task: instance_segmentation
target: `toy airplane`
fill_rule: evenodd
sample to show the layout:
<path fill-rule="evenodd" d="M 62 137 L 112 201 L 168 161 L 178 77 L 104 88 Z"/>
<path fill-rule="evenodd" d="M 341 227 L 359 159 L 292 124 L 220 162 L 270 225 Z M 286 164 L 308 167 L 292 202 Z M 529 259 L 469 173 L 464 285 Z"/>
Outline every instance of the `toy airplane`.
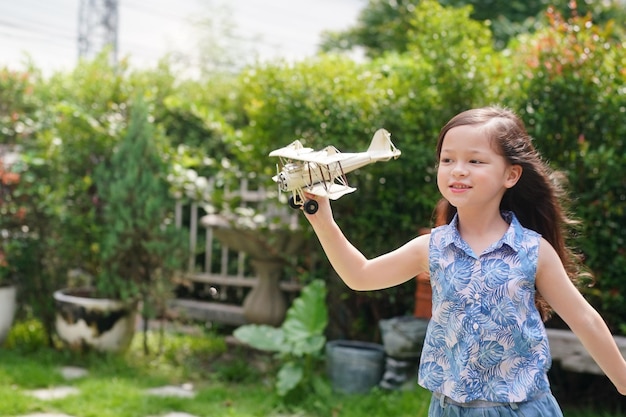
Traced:
<path fill-rule="evenodd" d="M 280 158 L 277 175 L 273 177 L 281 192 L 290 192 L 289 205 L 293 208 L 303 208 L 308 214 L 314 214 L 318 209 L 318 203 L 314 200 L 306 200 L 305 192 L 316 195 L 327 197 L 334 200 L 357 189 L 348 185 L 346 174 L 369 164 L 379 161 L 387 161 L 392 158 L 397 159 L 401 153 L 393 144 L 390 139 L 390 133 L 384 129 L 379 129 L 374 135 L 367 151 L 358 153 L 341 153 L 334 146 L 329 146 L 319 151 L 304 147 L 298 139 L 285 147 L 272 151 L 268 156 L 275 156 Z"/>

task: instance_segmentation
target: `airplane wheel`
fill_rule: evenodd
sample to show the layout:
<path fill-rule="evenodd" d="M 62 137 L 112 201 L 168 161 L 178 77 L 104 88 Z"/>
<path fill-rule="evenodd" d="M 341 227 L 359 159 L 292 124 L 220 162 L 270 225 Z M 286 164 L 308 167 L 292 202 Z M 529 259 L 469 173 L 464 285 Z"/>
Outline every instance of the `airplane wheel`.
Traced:
<path fill-rule="evenodd" d="M 309 200 L 305 202 L 304 207 L 305 212 L 309 214 L 314 214 L 318 211 L 319 205 L 317 201 L 315 200 Z"/>
<path fill-rule="evenodd" d="M 292 196 L 288 198 L 288 204 L 291 208 L 295 209 L 299 209 L 302 205 L 299 198 L 297 199 L 298 201 Z"/>

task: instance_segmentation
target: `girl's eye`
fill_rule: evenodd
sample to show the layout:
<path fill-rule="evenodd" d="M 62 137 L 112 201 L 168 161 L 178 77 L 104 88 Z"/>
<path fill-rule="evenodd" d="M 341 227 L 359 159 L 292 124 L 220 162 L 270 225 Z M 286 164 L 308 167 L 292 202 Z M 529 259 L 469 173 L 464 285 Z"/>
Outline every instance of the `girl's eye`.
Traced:
<path fill-rule="evenodd" d="M 470 160 L 469 162 L 472 164 L 481 164 L 482 162 L 478 160 Z"/>
<path fill-rule="evenodd" d="M 447 163 L 451 162 L 451 159 L 449 158 L 441 158 L 440 163 Z"/>

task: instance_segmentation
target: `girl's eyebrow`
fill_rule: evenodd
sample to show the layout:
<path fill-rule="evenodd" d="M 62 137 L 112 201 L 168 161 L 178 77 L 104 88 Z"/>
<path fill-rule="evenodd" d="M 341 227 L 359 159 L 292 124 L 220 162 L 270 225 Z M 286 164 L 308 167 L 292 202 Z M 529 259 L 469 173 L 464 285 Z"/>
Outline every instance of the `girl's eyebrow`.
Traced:
<path fill-rule="evenodd" d="M 480 155 L 487 154 L 488 152 L 484 150 L 478 149 L 471 149 L 467 151 L 464 150 L 461 152 L 473 155 Z M 451 153 L 460 152 L 460 151 L 453 148 L 442 148 L 441 151 L 442 155 L 444 153 Z"/>

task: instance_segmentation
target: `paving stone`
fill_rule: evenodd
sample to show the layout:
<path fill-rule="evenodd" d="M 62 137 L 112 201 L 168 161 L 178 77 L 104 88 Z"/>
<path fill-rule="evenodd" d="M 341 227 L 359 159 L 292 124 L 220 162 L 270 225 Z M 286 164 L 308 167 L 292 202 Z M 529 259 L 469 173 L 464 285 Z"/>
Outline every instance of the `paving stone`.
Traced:
<path fill-rule="evenodd" d="M 87 375 L 88 375 L 88 371 L 85 369 L 80 367 L 66 366 L 62 367 L 60 371 L 63 377 L 67 380 L 72 380 L 81 378 Z"/>
<path fill-rule="evenodd" d="M 78 388 L 63 386 L 59 386 L 61 387 L 56 387 L 44 389 L 40 389 L 28 391 L 26 393 L 35 397 L 42 400 L 48 400 L 59 399 L 64 398 L 70 395 L 78 394 L 79 392 Z"/>
<path fill-rule="evenodd" d="M 154 388 L 146 390 L 147 394 L 167 397 L 168 396 L 176 397 L 191 398 L 195 397 L 195 393 L 191 384 L 184 384 L 181 386 L 166 386 Z"/>

